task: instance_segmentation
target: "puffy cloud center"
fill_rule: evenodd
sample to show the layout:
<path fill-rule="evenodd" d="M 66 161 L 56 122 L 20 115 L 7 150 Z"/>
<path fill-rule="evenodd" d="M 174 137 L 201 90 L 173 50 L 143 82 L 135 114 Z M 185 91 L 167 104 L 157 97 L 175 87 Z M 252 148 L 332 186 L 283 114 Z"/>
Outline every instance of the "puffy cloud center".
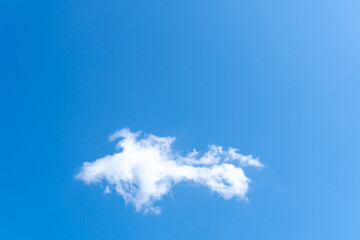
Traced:
<path fill-rule="evenodd" d="M 120 139 L 116 145 L 116 152 L 112 155 L 108 155 L 93 162 L 85 162 L 80 172 L 76 177 L 88 184 L 106 182 L 105 194 L 114 190 L 124 198 L 126 202 L 133 203 L 137 211 L 151 211 L 156 213 L 160 213 L 160 208 L 154 206 L 154 202 L 161 199 L 163 195 L 168 193 L 173 185 L 181 181 L 188 181 L 207 186 L 213 191 L 218 193 L 225 199 L 229 199 L 233 197 L 246 198 L 246 194 L 250 180 L 245 175 L 242 167 L 249 166 L 262 167 L 261 163 L 250 155 L 246 156 L 239 153 L 237 149 L 230 148 L 225 152 L 221 146 L 210 145 L 208 151 L 201 155 L 196 150 L 184 156 L 172 150 L 171 145 L 175 138 L 169 137 L 158 137 L 150 134 L 141 137 L 139 132 L 133 133 L 128 129 L 124 129 L 113 134 L 110 139 L 113 140 Z"/>

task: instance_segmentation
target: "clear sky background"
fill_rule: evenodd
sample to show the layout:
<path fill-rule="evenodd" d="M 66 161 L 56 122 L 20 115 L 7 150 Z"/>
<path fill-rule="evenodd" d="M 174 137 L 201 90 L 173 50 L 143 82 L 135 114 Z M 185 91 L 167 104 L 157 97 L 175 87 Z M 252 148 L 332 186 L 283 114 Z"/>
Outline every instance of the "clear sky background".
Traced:
<path fill-rule="evenodd" d="M 211 0 L 159 1 L 19 1 L 1 0 L 0 5 L 0 49 L 1 155 L 0 239 L 262 239 L 359 239 L 360 233 L 360 145 L 360 2 L 355 0 L 293 1 L 215 1 Z M 178 184 L 172 189 L 172 193 L 157 203 L 163 209 L 160 215 L 138 213 L 117 194 L 104 195 L 99 185 L 88 186 L 74 178 L 84 161 L 93 161 L 113 152 L 114 144 L 108 142 L 109 134 L 124 127 L 157 135 L 177 137 L 173 147 L 185 151 L 206 150 L 208 144 L 237 147 L 242 153 L 257 156 L 266 167 L 260 170 L 245 169 L 252 181 L 248 195 L 249 201 L 225 200 L 205 187 Z"/>

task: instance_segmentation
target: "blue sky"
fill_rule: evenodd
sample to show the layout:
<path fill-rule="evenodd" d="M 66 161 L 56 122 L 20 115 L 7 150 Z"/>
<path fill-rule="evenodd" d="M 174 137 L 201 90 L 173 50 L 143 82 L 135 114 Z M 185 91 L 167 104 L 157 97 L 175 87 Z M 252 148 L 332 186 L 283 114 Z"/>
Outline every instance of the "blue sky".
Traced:
<path fill-rule="evenodd" d="M 227 1 L 16 1 L 2 0 L 0 4 L 1 117 L 2 151 L 0 239 L 357 239 L 360 234 L 359 146 L 360 134 L 360 66 L 360 4 L 356 1 Z M 202 185 L 180 182 L 155 205 L 161 206 L 161 214 L 137 212 L 132 204 L 125 204 L 124 199 L 115 193 L 104 194 L 101 185 L 87 185 L 75 178 L 84 162 L 92 162 L 114 152 L 114 143 L 107 141 L 111 134 L 125 127 L 163 137 L 176 137 L 173 148 L 180 152 L 207 151 L 209 144 L 238 148 L 242 154 L 259 157 L 265 168 L 243 168 L 251 181 L 246 195 L 249 201 L 234 199 L 226 200 Z"/>

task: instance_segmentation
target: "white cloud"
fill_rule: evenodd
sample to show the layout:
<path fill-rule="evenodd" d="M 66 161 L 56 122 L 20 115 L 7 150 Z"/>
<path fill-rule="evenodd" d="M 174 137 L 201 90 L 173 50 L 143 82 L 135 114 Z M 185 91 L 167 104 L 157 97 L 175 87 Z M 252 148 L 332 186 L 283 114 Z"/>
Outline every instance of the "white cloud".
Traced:
<path fill-rule="evenodd" d="M 93 183 L 107 183 L 104 192 L 107 193 L 114 191 L 122 196 L 126 202 L 134 204 L 137 211 L 160 213 L 160 208 L 154 206 L 154 202 L 161 199 L 163 195 L 169 193 L 172 186 L 181 181 L 185 181 L 205 185 L 213 191 L 219 194 L 225 199 L 229 199 L 234 197 L 246 199 L 246 194 L 250 180 L 244 173 L 242 167 L 247 166 L 262 167 L 263 165 L 256 159 L 251 156 L 245 156 L 237 152 L 237 149 L 230 148 L 226 151 L 220 146 L 210 145 L 208 151 L 201 155 L 195 149 L 187 155 L 183 156 L 172 149 L 171 145 L 175 138 L 169 137 L 158 137 L 150 134 L 141 136 L 140 132 L 133 133 L 128 129 L 124 129 L 113 134 L 110 138 L 111 141 L 121 138 L 116 145 L 116 152 L 112 155 L 108 155 L 93 162 L 85 162 L 80 172 L 76 177 L 88 184 Z"/>

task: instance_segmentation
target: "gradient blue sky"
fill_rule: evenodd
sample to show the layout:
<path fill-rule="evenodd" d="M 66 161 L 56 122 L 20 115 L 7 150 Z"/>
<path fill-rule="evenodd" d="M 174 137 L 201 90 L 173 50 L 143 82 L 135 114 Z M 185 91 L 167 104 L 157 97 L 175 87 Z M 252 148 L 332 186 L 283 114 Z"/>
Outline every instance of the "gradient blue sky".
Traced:
<path fill-rule="evenodd" d="M 19 1 L 1 0 L 0 5 L 0 46 L 1 158 L 0 239 L 278 239 L 359 239 L 360 233 L 360 146 L 360 2 L 355 0 L 293 1 L 203 1 Z M 245 154 L 254 154 L 267 166 L 263 170 L 247 169 L 248 176 L 253 180 L 248 195 L 249 201 L 225 200 L 203 187 L 180 184 L 172 188 L 172 194 L 156 204 L 162 207 L 162 215 L 136 213 L 132 205 L 126 205 L 120 196 L 104 194 L 99 186 L 87 186 L 74 178 L 84 161 L 91 161 L 113 152 L 114 145 L 108 142 L 109 134 L 124 127 L 164 136 L 176 136 L 175 148 L 186 151 L 194 149 L 205 150 L 208 144 L 237 147 Z"/>

